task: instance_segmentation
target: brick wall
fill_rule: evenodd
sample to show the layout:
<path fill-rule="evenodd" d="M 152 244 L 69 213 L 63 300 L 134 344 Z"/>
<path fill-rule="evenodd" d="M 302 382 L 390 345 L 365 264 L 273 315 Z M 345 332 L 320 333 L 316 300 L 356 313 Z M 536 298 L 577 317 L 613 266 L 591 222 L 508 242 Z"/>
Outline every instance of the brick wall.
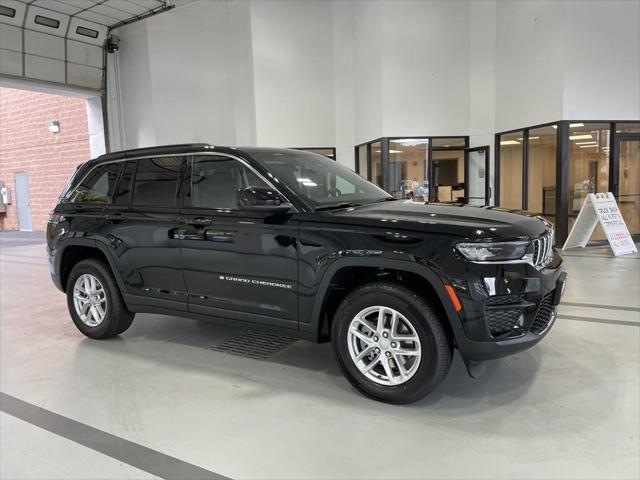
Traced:
<path fill-rule="evenodd" d="M 45 230 L 49 212 L 55 204 L 58 196 L 69 178 L 79 164 L 90 158 L 89 140 L 86 103 L 83 98 L 61 96 L 0 87 L 0 182 L 11 188 L 12 204 L 7 206 L 7 213 L 0 213 L 0 230 L 13 230 L 18 228 L 14 174 L 18 172 L 26 172 L 28 176 L 33 230 Z M 60 125 L 60 132 L 56 134 L 50 132 L 48 127 L 51 121 L 58 121 Z"/>

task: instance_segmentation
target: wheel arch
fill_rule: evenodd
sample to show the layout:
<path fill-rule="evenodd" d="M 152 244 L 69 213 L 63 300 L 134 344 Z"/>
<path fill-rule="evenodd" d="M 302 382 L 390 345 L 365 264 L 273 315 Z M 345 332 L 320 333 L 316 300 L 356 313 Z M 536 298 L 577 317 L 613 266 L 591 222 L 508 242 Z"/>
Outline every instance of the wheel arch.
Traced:
<path fill-rule="evenodd" d="M 311 327 L 320 341 L 327 340 L 331 325 L 332 317 L 343 298 L 351 291 L 362 285 L 376 281 L 382 281 L 386 279 L 394 283 L 402 284 L 428 301 L 436 308 L 438 314 L 442 315 L 446 320 L 445 327 L 452 338 L 456 338 L 461 327 L 460 320 L 445 289 L 443 280 L 431 269 L 424 265 L 412 262 L 377 258 L 345 258 L 336 261 L 329 267 L 323 276 L 311 312 L 312 323 Z"/>
<path fill-rule="evenodd" d="M 59 272 L 62 288 L 66 292 L 68 277 L 71 271 L 76 264 L 83 260 L 92 258 L 106 263 L 112 273 L 122 294 L 123 288 L 120 277 L 117 274 L 114 262 L 110 254 L 105 248 L 93 241 L 91 242 L 75 242 L 64 245 L 59 255 Z"/>

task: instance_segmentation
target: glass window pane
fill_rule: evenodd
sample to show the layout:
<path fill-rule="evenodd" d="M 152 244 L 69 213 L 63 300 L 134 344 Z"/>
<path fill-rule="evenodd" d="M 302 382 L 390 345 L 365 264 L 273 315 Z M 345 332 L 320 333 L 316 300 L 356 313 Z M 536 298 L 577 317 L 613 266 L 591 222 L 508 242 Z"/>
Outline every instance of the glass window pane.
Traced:
<path fill-rule="evenodd" d="M 468 163 L 469 173 L 468 171 L 469 184 L 465 186 L 468 192 L 466 196 L 468 200 L 467 204 L 477 206 L 486 204 L 486 178 L 487 152 L 483 149 L 481 150 L 476 150 L 468 152 Z"/>
<path fill-rule="evenodd" d="M 191 194 L 193 207 L 223 209 L 237 209 L 237 193 L 244 188 L 260 186 L 267 187 L 268 185 L 246 166 L 237 160 L 223 156 L 207 156 L 195 157 L 193 166 Z"/>
<path fill-rule="evenodd" d="M 523 131 L 506 134 L 500 136 L 500 201 L 500 207 L 517 210 L 522 208 L 523 155 Z"/>
<path fill-rule="evenodd" d="M 329 147 L 324 148 L 324 147 L 320 148 L 301 148 L 297 149 L 300 150 L 318 154 L 322 155 L 335 160 L 335 156 L 333 148 Z"/>
<path fill-rule="evenodd" d="M 588 193 L 608 192 L 609 188 L 609 164 L 610 130 L 608 123 L 584 123 L 584 125 L 570 129 L 569 146 L 568 197 L 569 229 L 571 229 L 575 220 Z M 601 240 L 605 239 L 604 233 L 599 225 L 592 236 L 592 240 Z"/>
<path fill-rule="evenodd" d="M 163 207 L 171 207 L 176 205 L 177 182 L 183 159 L 180 157 L 159 157 L 157 158 L 143 159 L 139 160 L 134 183 L 133 196 L 132 205 L 142 206 Z"/>
<path fill-rule="evenodd" d="M 357 157 L 358 165 L 359 175 L 366 179 L 368 178 L 367 157 L 367 145 L 363 145 L 358 148 L 358 159 Z"/>
<path fill-rule="evenodd" d="M 465 137 L 452 137 L 450 138 L 435 138 L 431 139 L 433 148 L 442 147 L 465 147 L 465 141 L 466 143 Z"/>
<path fill-rule="evenodd" d="M 382 170 L 382 163 L 381 142 L 375 142 L 370 145 L 371 157 L 371 165 L 370 180 L 378 186 L 383 187 Z"/>
<path fill-rule="evenodd" d="M 433 179 L 436 198 L 438 202 L 462 202 L 466 196 L 465 194 L 464 175 L 464 150 L 457 150 L 453 151 L 432 151 L 433 171 Z"/>
<path fill-rule="evenodd" d="M 618 123 L 615 125 L 616 129 L 616 132 L 621 133 L 639 133 L 640 131 L 640 122 L 626 122 L 624 123 Z"/>
<path fill-rule="evenodd" d="M 529 130 L 528 165 L 528 199 L 527 210 L 532 212 L 539 213 L 553 223 L 555 222 L 556 182 L 557 129 L 555 125 Z"/>
<path fill-rule="evenodd" d="M 417 139 L 410 138 L 406 139 L 390 139 L 389 161 L 390 189 L 389 193 L 397 198 L 411 198 L 420 201 L 424 201 L 428 200 L 427 162 L 428 154 L 428 139 Z"/>
<path fill-rule="evenodd" d="M 76 203 L 98 203 L 105 204 L 109 202 L 114 190 L 122 164 L 120 161 L 114 163 L 106 164 L 95 167 L 70 195 L 68 201 Z"/>
<path fill-rule="evenodd" d="M 618 200 L 621 212 L 627 226 L 631 234 L 640 234 L 640 140 L 635 139 L 631 140 L 620 140 L 619 145 L 619 196 Z"/>

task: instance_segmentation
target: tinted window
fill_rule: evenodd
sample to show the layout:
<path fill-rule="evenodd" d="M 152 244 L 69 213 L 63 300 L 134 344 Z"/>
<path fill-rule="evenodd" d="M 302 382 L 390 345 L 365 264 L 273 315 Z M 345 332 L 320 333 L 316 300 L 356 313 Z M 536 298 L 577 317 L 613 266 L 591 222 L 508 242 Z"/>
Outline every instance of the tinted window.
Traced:
<path fill-rule="evenodd" d="M 180 170 L 184 160 L 180 157 L 158 157 L 160 158 L 139 159 L 134 183 L 132 205 L 142 206 L 171 207 L 176 205 L 177 182 L 180 174 Z"/>
<path fill-rule="evenodd" d="M 105 204 L 110 202 L 111 195 L 113 194 L 120 170 L 122 166 L 121 162 L 100 165 L 94 168 L 71 193 L 68 198 L 68 201 L 76 203 L 101 203 Z"/>
<path fill-rule="evenodd" d="M 285 184 L 292 190 L 305 199 L 308 203 L 315 208 L 338 203 L 353 203 L 362 204 L 381 200 L 389 197 L 388 193 L 367 181 L 351 170 L 323 156 L 305 152 L 292 150 L 261 149 L 245 148 L 249 153 L 272 173 L 278 181 Z"/>
<path fill-rule="evenodd" d="M 126 162 L 119 182 L 117 191 L 114 196 L 114 204 L 119 205 L 129 205 L 131 196 L 131 187 L 137 164 L 136 160 Z"/>
<path fill-rule="evenodd" d="M 192 207 L 237 209 L 237 194 L 239 190 L 249 187 L 262 186 L 268 186 L 254 172 L 242 163 L 234 159 L 220 156 L 196 156 L 193 163 L 192 182 Z"/>

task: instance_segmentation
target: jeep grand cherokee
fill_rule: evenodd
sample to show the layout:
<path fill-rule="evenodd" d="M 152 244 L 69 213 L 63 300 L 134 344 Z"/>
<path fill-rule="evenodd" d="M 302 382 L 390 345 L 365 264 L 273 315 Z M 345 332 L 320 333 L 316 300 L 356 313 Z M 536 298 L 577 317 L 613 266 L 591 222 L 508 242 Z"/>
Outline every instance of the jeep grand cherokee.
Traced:
<path fill-rule="evenodd" d="M 269 148 L 228 148 L 199 143 L 140 149 L 107 154 L 79 166 L 52 213 L 47 232 L 50 270 L 55 285 L 66 294 L 69 312 L 79 331 L 92 338 L 101 339 L 124 333 L 137 312 L 150 312 L 202 319 L 214 317 L 314 341 L 331 341 L 336 359 L 348 381 L 365 395 L 391 403 L 408 403 L 427 395 L 445 377 L 456 348 L 470 369 L 478 361 L 507 355 L 534 346 L 550 330 L 565 282 L 560 257 L 554 252 L 552 225 L 536 215 L 493 208 L 446 205 L 403 203 L 333 160 L 307 152 Z"/>

